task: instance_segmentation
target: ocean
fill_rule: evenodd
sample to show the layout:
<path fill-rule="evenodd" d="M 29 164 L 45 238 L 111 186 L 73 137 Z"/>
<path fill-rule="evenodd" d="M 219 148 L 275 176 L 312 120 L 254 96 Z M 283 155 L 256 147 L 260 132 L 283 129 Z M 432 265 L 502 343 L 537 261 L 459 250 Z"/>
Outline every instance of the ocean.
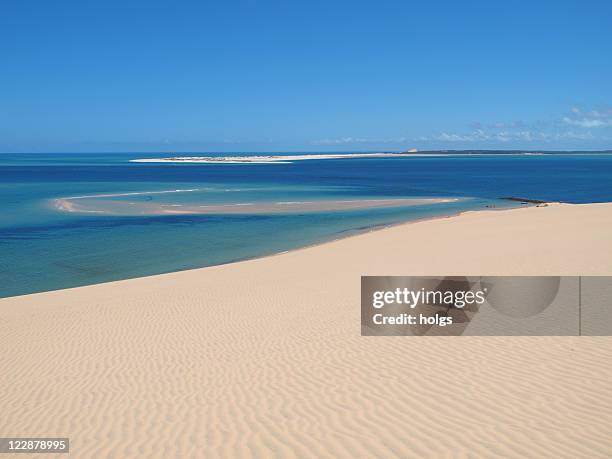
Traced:
<path fill-rule="evenodd" d="M 53 154 L 0 154 L 0 298 L 221 264 L 275 253 L 335 239 L 382 226 L 420 219 L 450 215 L 469 210 L 518 206 L 522 203 L 501 198 L 512 196 L 538 200 L 580 203 L 612 201 L 612 154 L 494 155 L 483 154 L 419 157 L 333 159 L 297 161 L 289 164 L 197 164 L 131 163 L 129 159 L 166 157 L 170 154 L 57 153 Z M 319 203 L 391 200 L 442 197 L 446 202 L 353 209 L 316 210 Z M 76 211 L 56 204 L 66 198 L 81 205 Z M 214 209 L 206 213 L 175 213 L 183 208 Z M 405 243 L 422 244 L 423 240 Z"/>

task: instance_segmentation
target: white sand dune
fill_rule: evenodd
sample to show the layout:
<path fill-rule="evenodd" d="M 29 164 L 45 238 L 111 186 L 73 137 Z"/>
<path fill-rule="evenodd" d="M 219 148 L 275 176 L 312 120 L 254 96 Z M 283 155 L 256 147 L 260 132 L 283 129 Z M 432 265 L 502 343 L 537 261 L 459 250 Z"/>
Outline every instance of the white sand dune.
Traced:
<path fill-rule="evenodd" d="M 561 275 L 612 274 L 612 204 L 588 205 L 556 205 L 490 212 L 472 212 L 457 217 L 403 225 L 280 255 L 235 264 L 0 300 L 0 436 L 69 436 L 73 458 L 190 457 L 428 457 L 493 457 L 612 458 L 612 337 L 360 337 L 360 275 Z"/>

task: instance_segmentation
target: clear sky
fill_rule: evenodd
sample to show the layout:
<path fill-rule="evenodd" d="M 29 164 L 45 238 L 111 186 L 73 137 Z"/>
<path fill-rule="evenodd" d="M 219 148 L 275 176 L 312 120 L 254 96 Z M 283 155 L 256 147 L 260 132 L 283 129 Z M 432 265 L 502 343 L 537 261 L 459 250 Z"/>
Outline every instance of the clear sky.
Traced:
<path fill-rule="evenodd" d="M 300 151 L 493 148 L 504 149 L 612 149 L 612 1 L 493 1 L 276 1 L 49 1 L 5 0 L 0 7 L 0 151 Z"/>

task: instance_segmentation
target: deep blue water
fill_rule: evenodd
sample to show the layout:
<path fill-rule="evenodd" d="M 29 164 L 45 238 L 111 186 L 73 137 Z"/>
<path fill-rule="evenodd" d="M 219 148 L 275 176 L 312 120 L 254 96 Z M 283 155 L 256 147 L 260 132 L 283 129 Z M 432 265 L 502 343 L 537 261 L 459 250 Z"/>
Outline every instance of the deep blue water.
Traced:
<path fill-rule="evenodd" d="M 469 156 L 323 160 L 300 161 L 289 164 L 164 164 L 128 163 L 129 159 L 167 155 L 131 154 L 0 154 L 0 297 L 10 296 L 206 266 L 274 253 L 343 236 L 375 226 L 428 217 L 453 214 L 463 210 L 518 205 L 498 198 L 509 196 L 576 203 L 612 201 L 612 155 Z M 201 192 L 144 196 L 136 199 L 188 203 L 316 200 L 321 199 L 373 199 L 393 197 L 462 197 L 458 202 L 411 207 L 327 212 L 256 215 L 190 215 L 120 216 L 60 212 L 50 204 L 52 199 L 70 196 L 169 190 L 176 189 L 205 189 Z"/>

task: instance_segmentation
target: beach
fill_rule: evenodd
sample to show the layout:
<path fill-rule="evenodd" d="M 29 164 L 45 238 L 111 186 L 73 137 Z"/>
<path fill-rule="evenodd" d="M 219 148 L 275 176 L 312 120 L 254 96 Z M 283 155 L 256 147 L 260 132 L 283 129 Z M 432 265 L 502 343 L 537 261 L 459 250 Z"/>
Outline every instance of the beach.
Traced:
<path fill-rule="evenodd" d="M 552 204 L 515 209 L 467 212 L 457 216 L 407 223 L 277 255 L 218 266 L 0 300 L 0 431 L 3 436 L 68 436 L 73 457 L 505 457 L 611 457 L 612 393 L 612 337 L 361 337 L 360 332 L 360 275 L 612 275 L 612 203 L 596 204 Z"/>

